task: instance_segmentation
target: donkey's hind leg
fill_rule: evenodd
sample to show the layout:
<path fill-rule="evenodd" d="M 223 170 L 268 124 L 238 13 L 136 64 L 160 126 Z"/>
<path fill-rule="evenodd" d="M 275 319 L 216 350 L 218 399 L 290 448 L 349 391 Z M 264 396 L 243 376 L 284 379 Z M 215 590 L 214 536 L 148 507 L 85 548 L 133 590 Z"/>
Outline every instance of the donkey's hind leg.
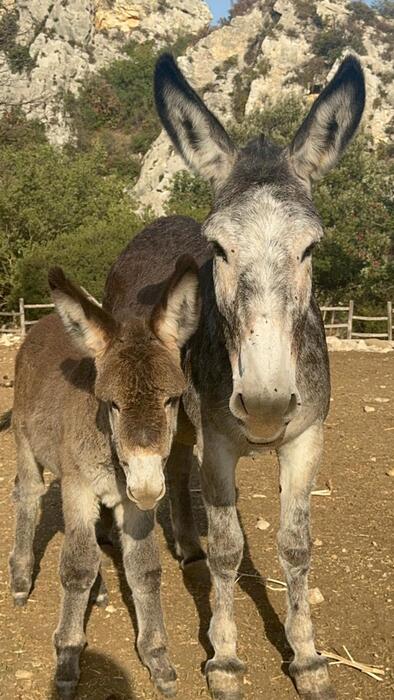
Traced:
<path fill-rule="evenodd" d="M 17 472 L 13 494 L 16 505 L 16 519 L 14 547 L 11 553 L 9 562 L 10 566 L 11 589 L 15 604 L 21 606 L 26 603 L 31 588 L 34 563 L 33 545 L 35 531 L 39 513 L 41 497 L 45 490 L 43 478 L 43 470 L 35 459 L 27 438 L 17 432 L 16 436 L 17 450 Z"/>
<path fill-rule="evenodd" d="M 193 458 L 193 447 L 174 442 L 167 465 L 171 516 L 176 546 L 177 555 L 182 559 L 182 567 L 199 560 L 205 559 L 205 555 L 201 547 L 198 533 L 193 515 L 189 484 Z"/>
<path fill-rule="evenodd" d="M 321 424 L 314 424 L 294 440 L 286 444 L 279 449 L 281 496 L 281 521 L 278 539 L 280 560 L 285 573 L 288 590 L 288 612 L 285 626 L 287 638 L 294 652 L 294 658 L 290 666 L 290 672 L 294 679 L 300 696 L 306 700 L 330 700 L 336 697 L 329 679 L 326 660 L 316 653 L 312 624 L 308 600 L 308 572 L 310 563 L 311 541 L 309 527 L 310 495 L 321 456 L 323 441 L 323 429 Z"/>

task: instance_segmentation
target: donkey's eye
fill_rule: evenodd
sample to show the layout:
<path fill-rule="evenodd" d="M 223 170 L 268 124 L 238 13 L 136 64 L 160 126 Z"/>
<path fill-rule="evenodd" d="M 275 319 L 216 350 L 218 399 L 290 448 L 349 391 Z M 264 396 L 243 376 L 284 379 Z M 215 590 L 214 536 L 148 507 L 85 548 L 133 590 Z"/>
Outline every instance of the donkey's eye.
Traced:
<path fill-rule="evenodd" d="M 310 244 L 304 251 L 301 258 L 301 262 L 303 262 L 306 258 L 310 257 L 315 246 L 315 244 L 314 242 Z"/>
<path fill-rule="evenodd" d="M 116 411 L 119 411 L 119 407 L 113 400 L 111 403 L 111 408 Z"/>
<path fill-rule="evenodd" d="M 218 257 L 222 259 L 226 262 L 228 261 L 227 255 L 225 250 L 223 248 L 218 242 L 214 241 L 212 243 L 214 251 L 215 257 Z"/>

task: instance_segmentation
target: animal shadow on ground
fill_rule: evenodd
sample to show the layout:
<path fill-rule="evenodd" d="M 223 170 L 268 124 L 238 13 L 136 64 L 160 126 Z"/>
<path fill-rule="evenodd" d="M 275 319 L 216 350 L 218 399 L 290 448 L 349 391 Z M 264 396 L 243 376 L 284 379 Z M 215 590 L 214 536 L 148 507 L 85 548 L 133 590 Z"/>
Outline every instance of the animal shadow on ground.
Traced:
<path fill-rule="evenodd" d="M 86 649 L 81 656 L 81 675 L 80 680 L 75 698 L 79 700 L 137 700 L 137 696 L 132 688 L 125 672 L 122 668 L 111 659 L 104 655 L 88 649 Z M 54 681 L 52 684 L 48 700 L 60 700 Z"/>
<path fill-rule="evenodd" d="M 252 600 L 263 623 L 266 637 L 282 656 L 282 671 L 289 676 L 288 668 L 292 653 L 287 641 L 283 624 L 271 604 L 260 572 L 254 564 L 240 513 L 238 511 L 238 516 L 245 540 L 243 558 L 239 569 L 244 575 L 240 577 L 238 583 L 240 587 Z M 208 637 L 209 624 L 212 612 L 210 602 L 211 583 L 209 571 L 205 562 L 198 562 L 187 567 L 183 574 L 183 579 L 186 587 L 193 599 L 199 616 L 199 641 L 207 655 L 207 659 L 212 656 L 213 650 Z M 207 535 L 207 521 L 201 495 L 197 464 L 195 460 L 191 478 L 191 484 L 193 507 L 199 533 L 202 537 Z M 174 558 L 177 558 L 173 534 L 170 519 L 169 502 L 166 498 L 158 509 L 158 522 L 162 529 L 169 550 Z"/>

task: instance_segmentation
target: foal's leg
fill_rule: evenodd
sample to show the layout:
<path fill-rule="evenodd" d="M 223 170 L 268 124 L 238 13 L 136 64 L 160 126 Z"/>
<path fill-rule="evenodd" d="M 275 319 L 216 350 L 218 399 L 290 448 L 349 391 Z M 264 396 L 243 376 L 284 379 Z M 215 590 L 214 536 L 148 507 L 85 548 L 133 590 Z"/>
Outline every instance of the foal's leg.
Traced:
<path fill-rule="evenodd" d="M 161 569 L 158 548 L 154 540 L 155 511 L 141 511 L 130 501 L 126 501 L 115 508 L 115 516 L 120 530 L 120 534 L 125 572 L 128 583 L 132 591 L 138 626 L 137 648 L 142 662 L 148 667 L 153 681 L 159 690 L 166 696 L 173 696 L 176 691 L 176 674 L 169 660 L 167 650 L 167 637 L 164 625 L 160 596 Z"/>
<path fill-rule="evenodd" d="M 59 694 L 64 700 L 73 697 L 79 678 L 79 658 L 86 641 L 84 630 L 84 619 L 91 589 L 98 573 L 100 561 L 100 551 L 96 541 L 95 524 L 98 513 L 97 502 L 93 492 L 75 479 L 68 481 L 63 479 L 62 486 L 63 508 L 65 527 L 65 535 L 60 564 L 60 576 L 63 589 L 63 601 L 59 623 L 54 636 L 54 643 L 57 655 L 56 682 Z"/>
<path fill-rule="evenodd" d="M 213 614 L 210 625 L 209 636 L 215 653 L 213 658 L 206 663 L 206 671 L 209 687 L 214 698 L 222 700 L 237 700 L 242 697 L 242 675 L 245 669 L 244 664 L 238 659 L 236 647 L 237 631 L 234 619 L 233 604 L 234 586 L 238 568 L 241 561 L 244 541 L 236 510 L 235 470 L 237 458 L 229 446 L 218 437 L 214 437 L 208 445 L 204 442 L 204 458 L 201 470 L 203 495 L 206 507 L 208 523 L 208 560 L 214 592 Z"/>
<path fill-rule="evenodd" d="M 278 539 L 280 560 L 285 573 L 288 589 L 288 612 L 285 625 L 287 638 L 294 652 L 294 659 L 290 666 L 290 673 L 294 677 L 299 695 L 308 700 L 328 700 L 335 697 L 329 678 L 326 661 L 316 653 L 313 637 L 313 631 L 308 600 L 308 583 L 307 579 L 310 562 L 311 542 L 309 527 L 310 495 L 321 456 L 323 444 L 323 429 L 321 423 L 312 426 L 301 435 L 279 449 L 281 497 L 281 521 Z"/>
<path fill-rule="evenodd" d="M 198 532 L 194 521 L 189 484 L 193 458 L 193 447 L 174 442 L 167 464 L 171 517 L 176 545 L 177 554 L 182 560 L 182 567 L 198 560 L 204 559 L 205 555 L 200 544 Z"/>
<path fill-rule="evenodd" d="M 35 459 L 27 439 L 22 435 L 16 434 L 17 450 L 17 473 L 13 495 L 16 502 L 16 522 L 14 547 L 10 557 L 11 589 L 15 604 L 19 606 L 26 604 L 31 587 L 34 563 L 33 546 L 35 530 L 39 514 L 41 497 L 45 490 L 42 469 Z"/>

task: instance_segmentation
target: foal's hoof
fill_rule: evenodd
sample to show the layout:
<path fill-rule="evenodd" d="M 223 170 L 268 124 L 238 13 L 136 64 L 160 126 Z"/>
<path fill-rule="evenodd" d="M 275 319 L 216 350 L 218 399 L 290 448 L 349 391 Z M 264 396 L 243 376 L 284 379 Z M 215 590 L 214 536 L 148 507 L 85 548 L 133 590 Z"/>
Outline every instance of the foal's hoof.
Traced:
<path fill-rule="evenodd" d="M 93 598 L 93 601 L 96 606 L 103 608 L 107 607 L 109 604 L 109 597 L 107 592 L 99 592 L 96 597 Z"/>
<path fill-rule="evenodd" d="M 333 687 L 330 682 L 328 671 L 328 663 L 322 656 L 317 656 L 305 665 L 298 665 L 294 662 L 290 664 L 289 670 L 290 674 L 294 679 L 298 693 L 303 700 L 335 700 L 336 694 Z"/>
<path fill-rule="evenodd" d="M 27 592 L 12 592 L 14 604 L 17 607 L 22 607 L 26 605 L 28 599 L 29 593 Z"/>
<path fill-rule="evenodd" d="M 241 700 L 243 697 L 243 688 L 242 684 L 243 678 L 246 668 L 244 664 L 234 656 L 233 658 L 217 659 L 212 659 L 208 661 L 205 667 L 205 672 L 207 677 L 208 685 L 212 697 L 216 700 Z"/>
<path fill-rule="evenodd" d="M 61 700 L 72 700 L 75 698 L 77 689 L 78 681 L 68 681 L 56 680 L 56 686 L 58 695 Z"/>

